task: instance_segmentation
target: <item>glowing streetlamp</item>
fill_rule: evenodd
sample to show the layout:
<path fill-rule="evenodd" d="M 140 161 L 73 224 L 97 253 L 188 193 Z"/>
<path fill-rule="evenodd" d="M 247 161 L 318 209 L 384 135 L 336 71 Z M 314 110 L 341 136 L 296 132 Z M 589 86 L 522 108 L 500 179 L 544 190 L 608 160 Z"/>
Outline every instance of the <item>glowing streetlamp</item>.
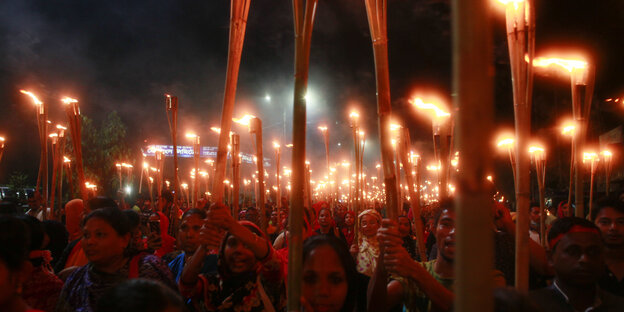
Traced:
<path fill-rule="evenodd" d="M 232 120 L 237 123 L 248 126 L 249 133 L 256 135 L 256 151 L 258 178 L 258 196 L 256 199 L 256 204 L 257 208 L 260 213 L 260 217 L 261 229 L 266 233 L 266 214 L 265 212 L 266 208 L 264 204 L 265 200 L 264 181 L 264 175 L 262 174 L 264 171 L 263 165 L 262 132 L 262 121 L 258 118 L 252 115 L 245 115 L 241 118 L 233 118 Z M 217 183 L 216 179 L 213 183 Z M 215 184 L 216 187 L 218 184 Z"/>
<path fill-rule="evenodd" d="M 595 173 L 600 159 L 596 153 L 594 152 L 583 152 L 583 163 L 589 163 L 590 165 L 590 182 L 589 205 L 589 212 L 588 216 L 592 216 L 593 202 L 593 190 Z"/>
<path fill-rule="evenodd" d="M 543 147 L 538 145 L 533 145 L 529 147 L 529 152 L 535 164 L 537 180 L 538 184 L 539 195 L 540 211 L 540 241 L 542 246 L 546 247 L 546 240 L 545 217 L 545 194 L 544 190 L 545 186 L 546 156 L 545 151 Z"/>
<path fill-rule="evenodd" d="M 447 198 L 448 194 L 448 176 L 450 156 L 450 148 L 452 140 L 452 127 L 451 114 L 445 109 L 444 109 L 442 104 L 426 103 L 420 98 L 416 98 L 410 101 L 411 104 L 418 109 L 428 112 L 432 121 L 432 125 L 434 148 L 434 154 L 441 167 L 439 173 L 440 199 Z"/>
<path fill-rule="evenodd" d="M 612 169 L 612 163 L 613 155 L 611 151 L 609 150 L 603 150 L 601 153 L 605 166 L 605 177 L 606 181 L 605 186 L 605 195 L 609 197 L 610 191 L 610 180 Z"/>

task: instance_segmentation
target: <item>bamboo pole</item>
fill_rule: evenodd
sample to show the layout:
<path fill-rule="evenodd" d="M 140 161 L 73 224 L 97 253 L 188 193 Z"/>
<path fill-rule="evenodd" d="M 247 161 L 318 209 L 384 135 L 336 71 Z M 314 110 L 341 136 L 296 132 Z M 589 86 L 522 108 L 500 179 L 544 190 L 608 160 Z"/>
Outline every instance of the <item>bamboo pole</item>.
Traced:
<path fill-rule="evenodd" d="M 227 146 L 230 139 L 229 135 L 231 127 L 233 110 L 235 101 L 236 89 L 244 39 L 248 14 L 249 10 L 250 0 L 231 0 L 231 10 L 228 60 L 225 89 L 220 126 L 221 131 L 219 136 L 217 156 L 213 184 L 213 197 L 215 202 L 223 202 L 223 182 L 225 178 L 227 155 Z"/>
<path fill-rule="evenodd" d="M 391 105 L 389 75 L 387 31 L 387 17 L 386 13 L 387 5 L 387 0 L 365 0 L 366 9 L 373 48 L 375 63 L 378 118 L 381 152 L 385 186 L 386 198 L 387 216 L 392 219 L 397 219 L 398 215 L 398 203 L 395 171 L 393 161 L 393 157 L 391 141 Z"/>
<path fill-rule="evenodd" d="M 584 193 L 583 172 L 582 163 L 590 112 L 595 79 L 595 69 L 592 65 L 588 64 L 587 68 L 582 70 L 576 69 L 572 71 L 571 76 L 572 104 L 573 108 L 573 117 L 576 122 L 578 129 L 573 137 L 575 149 L 575 199 L 576 203 L 575 216 L 584 218 Z"/>
<path fill-rule="evenodd" d="M 515 184 L 516 194 L 516 211 L 517 215 L 515 260 L 516 264 L 515 275 L 515 285 L 517 290 L 522 293 L 528 292 L 529 259 L 529 219 L 530 197 L 530 160 L 527 153 L 528 142 L 531 130 L 532 67 L 532 62 L 534 54 L 534 9 L 532 1 L 528 0 L 520 3 L 508 3 L 506 9 L 506 26 L 512 78 L 514 105 L 515 128 L 516 178 Z M 529 63 L 524 59 L 528 57 Z"/>
<path fill-rule="evenodd" d="M 457 213 L 457 247 L 455 263 L 455 308 L 457 312 L 472 311 L 481 311 L 488 312 L 493 310 L 492 280 L 488 277 L 492 276 L 493 258 L 491 204 L 486 177 L 489 167 L 492 153 L 491 146 L 485 138 L 489 137 L 492 131 L 493 103 L 493 74 L 490 23 L 491 17 L 489 13 L 490 4 L 488 0 L 472 1 L 452 0 L 453 63 L 453 79 L 454 107 L 458 110 L 456 115 L 458 128 L 457 141 L 462 161 L 462 171 L 458 178 L 458 195 L 456 199 Z"/>
<path fill-rule="evenodd" d="M 303 9 L 303 0 L 293 0 L 293 10 L 295 37 L 295 71 L 293 109 L 293 140 L 292 163 L 291 207 L 289 217 L 290 236 L 287 299 L 287 310 L 290 312 L 301 311 L 300 304 L 302 280 L 302 256 L 304 201 L 305 175 L 306 133 L 306 101 L 309 67 L 309 59 L 311 38 L 316 10 L 317 0 L 307 0 Z"/>
<path fill-rule="evenodd" d="M 262 135 L 262 122 L 258 117 L 253 117 L 250 121 L 250 133 L 255 133 L 256 139 L 256 155 L 257 159 L 258 181 L 258 197 L 256 203 L 257 210 L 260 215 L 260 226 L 262 231 L 266 233 L 267 223 L 266 217 L 265 194 L 263 158 Z"/>
<path fill-rule="evenodd" d="M 75 166 L 81 197 L 84 201 L 88 200 L 88 193 L 86 187 L 84 173 L 82 154 L 81 127 L 81 113 L 78 105 L 78 101 L 67 98 L 63 100 L 65 105 L 66 113 L 70 129 L 72 144 L 76 163 Z"/>
<path fill-rule="evenodd" d="M 574 188 L 574 178 L 575 156 L 575 140 L 573 137 L 571 140 L 571 151 L 570 170 L 570 174 L 569 178 L 570 178 L 569 184 L 568 201 L 567 200 L 568 209 L 566 215 L 567 217 L 571 217 L 573 215 L 571 203 L 572 203 L 572 196 Z"/>
<path fill-rule="evenodd" d="M 200 147 L 201 149 L 200 140 L 200 136 L 198 135 L 197 134 L 193 143 L 194 151 L 194 160 L 195 178 L 193 182 L 193 200 L 192 202 L 193 206 L 191 207 L 196 208 L 197 206 L 198 200 L 199 186 L 199 182 L 200 178 L 199 169 Z"/>
<path fill-rule="evenodd" d="M 52 138 L 52 178 L 51 182 L 50 203 L 50 208 L 52 219 L 56 220 L 57 216 L 55 208 L 56 183 L 57 179 L 58 165 L 58 159 L 60 156 L 60 140 L 59 133 L 56 133 L 56 136 Z"/>
<path fill-rule="evenodd" d="M 281 152 L 281 148 L 279 144 L 275 145 L 274 144 L 275 149 L 276 165 L 276 184 L 277 188 L 276 193 L 276 207 L 279 209 L 284 208 L 282 207 L 281 198 L 281 193 L 280 172 L 280 164 Z"/>
<path fill-rule="evenodd" d="M 180 190 L 179 173 L 178 159 L 177 146 L 177 122 L 178 104 L 178 100 L 177 96 L 172 96 L 166 93 L 166 102 L 165 100 L 167 117 L 171 134 L 173 147 L 174 174 L 174 203 L 177 205 Z"/>
<path fill-rule="evenodd" d="M 413 223 L 416 231 L 417 243 L 421 261 L 426 261 L 427 259 L 425 244 L 423 236 L 424 234 L 422 220 L 420 217 L 421 213 L 420 209 L 419 198 L 414 189 L 414 181 L 411 168 L 408 159 L 408 153 L 411 145 L 409 132 L 408 128 L 403 127 L 401 139 L 399 147 L 399 153 L 401 156 L 401 161 L 403 165 L 406 183 L 408 187 L 410 199 L 410 205 L 412 209 L 413 219 Z"/>
<path fill-rule="evenodd" d="M 239 204 L 240 180 L 240 135 L 235 133 L 231 137 L 232 143 L 232 169 L 233 191 L 232 195 L 233 201 L 233 205 L 232 206 L 234 219 L 238 219 L 239 209 L 240 211 Z"/>

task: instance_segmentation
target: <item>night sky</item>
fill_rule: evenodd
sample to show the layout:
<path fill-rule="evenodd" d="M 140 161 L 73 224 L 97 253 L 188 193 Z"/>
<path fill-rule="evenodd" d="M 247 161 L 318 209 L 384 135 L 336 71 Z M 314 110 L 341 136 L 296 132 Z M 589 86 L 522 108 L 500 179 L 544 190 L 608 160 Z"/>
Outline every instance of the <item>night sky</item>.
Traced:
<path fill-rule="evenodd" d="M 170 144 L 170 139 L 164 107 L 164 92 L 179 96 L 180 133 L 193 130 L 201 135 L 203 145 L 216 145 L 217 137 L 208 130 L 212 126 L 218 126 L 222 104 L 228 47 L 229 1 L 221 0 L 196 1 L 186 0 L 81 1 L 55 0 L 6 0 L 0 2 L 0 97 L 0 135 L 7 136 L 7 149 L 0 165 L 0 184 L 5 183 L 9 173 L 15 170 L 26 172 L 35 180 L 39 155 L 34 109 L 31 101 L 19 93 L 19 89 L 30 89 L 50 105 L 50 120 L 65 122 L 59 99 L 66 95 L 79 99 L 82 113 L 97 121 L 109 111 L 117 110 L 128 127 L 128 140 L 137 150 L 144 140 L 156 144 Z M 367 143 L 365 161 L 371 169 L 379 158 L 377 137 L 374 66 L 368 26 L 363 1 L 347 0 L 320 0 L 312 38 L 309 87 L 311 98 L 308 108 L 308 154 L 310 159 L 324 159 L 322 139 L 316 127 L 321 124 L 329 125 L 334 161 L 348 159 L 352 144 L 347 118 L 350 108 L 357 107 L 362 113 L 367 134 L 373 136 Z M 431 128 L 428 120 L 414 111 L 407 101 L 415 90 L 433 89 L 449 99 L 451 90 L 451 61 L 450 2 L 443 0 L 388 0 L 389 57 L 393 111 L 399 120 L 411 129 L 412 140 L 425 156 L 431 151 Z M 294 43 L 291 1 L 252 0 L 242 58 L 234 116 L 249 112 L 263 119 L 266 149 L 270 139 L 291 143 Z M 588 54 L 596 65 L 595 127 L 589 134 L 595 136 L 622 123 L 624 107 L 610 107 L 603 99 L 624 96 L 623 74 L 624 2 L 619 0 L 585 1 L 537 0 L 536 55 L 553 47 L 572 47 Z M 533 133 L 554 136 L 551 130 L 563 115 L 570 115 L 569 83 L 560 79 L 535 77 Z M 496 71 L 495 98 L 497 125 L 511 127 L 513 120 L 509 67 L 502 10 L 493 12 L 493 61 Z M 251 151 L 247 130 L 234 125 L 242 135 L 243 151 Z M 500 157 L 497 161 L 504 167 L 506 158 Z"/>

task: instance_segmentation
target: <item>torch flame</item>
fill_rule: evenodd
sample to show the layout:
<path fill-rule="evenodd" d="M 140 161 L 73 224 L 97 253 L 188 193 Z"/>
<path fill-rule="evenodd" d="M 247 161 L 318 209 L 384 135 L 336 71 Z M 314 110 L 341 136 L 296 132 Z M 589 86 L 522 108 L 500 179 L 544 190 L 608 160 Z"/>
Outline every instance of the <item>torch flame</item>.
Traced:
<path fill-rule="evenodd" d="M 251 119 L 256 118 L 256 117 L 252 115 L 247 114 L 240 118 L 232 118 L 233 121 L 242 125 L 249 125 Z"/>
<path fill-rule="evenodd" d="M 69 157 L 63 156 L 63 157 L 63 161 L 64 163 L 68 163 L 72 161 L 68 158 Z"/>
<path fill-rule="evenodd" d="M 323 132 L 327 130 L 328 128 L 325 126 L 320 126 L 317 128 Z"/>
<path fill-rule="evenodd" d="M 350 118 L 354 118 L 355 119 L 359 118 L 359 113 L 357 111 L 353 110 L 349 115 Z"/>
<path fill-rule="evenodd" d="M 293 144 L 291 143 L 284 145 L 289 148 L 293 147 Z"/>
<path fill-rule="evenodd" d="M 53 133 L 49 134 L 49 137 L 52 138 L 58 137 L 58 133 Z"/>
<path fill-rule="evenodd" d="M 570 122 L 569 122 L 565 124 L 564 125 L 562 128 L 562 134 L 564 135 L 568 135 L 573 136 L 575 132 L 576 125 L 574 123 Z"/>
<path fill-rule="evenodd" d="M 62 102 L 67 105 L 67 104 L 76 103 L 78 102 L 78 100 L 68 97 L 63 97 L 65 98 L 61 99 Z"/>
<path fill-rule="evenodd" d="M 273 147 L 276 148 L 280 148 L 280 144 L 276 141 L 273 141 Z"/>
<path fill-rule="evenodd" d="M 67 130 L 67 128 L 59 124 L 60 125 L 56 125 L 56 128 L 60 130 Z"/>
<path fill-rule="evenodd" d="M 197 137 L 197 135 L 193 133 L 186 133 L 185 137 L 186 136 L 188 138 L 189 138 L 193 139 Z"/>
<path fill-rule="evenodd" d="M 210 128 L 213 132 L 220 133 L 221 131 L 221 129 L 217 127 L 212 127 Z"/>
<path fill-rule="evenodd" d="M 611 158 L 613 155 L 611 151 L 609 150 L 604 150 L 600 153 L 606 158 Z"/>
<path fill-rule="evenodd" d="M 587 161 L 599 161 L 598 155 L 594 152 L 583 152 L 583 163 L 585 163 Z"/>
<path fill-rule="evenodd" d="M 548 67 L 552 65 L 557 65 L 563 68 L 569 72 L 571 72 L 575 69 L 585 69 L 588 65 L 586 61 L 582 60 L 577 60 L 558 58 L 549 58 L 541 57 L 533 59 L 533 65 L 536 67 Z"/>
<path fill-rule="evenodd" d="M 530 154 L 533 154 L 537 156 L 544 155 L 542 154 L 546 151 L 545 150 L 543 147 L 536 145 L 532 145 L 534 146 L 530 146 L 528 150 Z"/>
<path fill-rule="evenodd" d="M 42 102 L 38 99 L 36 95 L 35 95 L 31 92 L 30 91 L 20 90 L 20 92 L 27 95 L 31 97 L 35 105 L 40 105 L 44 103 Z"/>
<path fill-rule="evenodd" d="M 390 125 L 390 130 L 393 131 L 401 129 L 402 126 L 398 124 L 394 124 L 394 123 Z"/>
<path fill-rule="evenodd" d="M 508 137 L 501 139 L 497 144 L 498 147 L 504 147 L 508 148 L 512 147 L 515 141 L 514 138 Z"/>
<path fill-rule="evenodd" d="M 417 98 L 413 100 L 409 100 L 410 103 L 420 109 L 431 110 L 435 113 L 436 118 L 449 117 L 451 113 L 444 111 L 441 107 L 431 103 L 424 103 L 422 99 L 421 98 Z"/>

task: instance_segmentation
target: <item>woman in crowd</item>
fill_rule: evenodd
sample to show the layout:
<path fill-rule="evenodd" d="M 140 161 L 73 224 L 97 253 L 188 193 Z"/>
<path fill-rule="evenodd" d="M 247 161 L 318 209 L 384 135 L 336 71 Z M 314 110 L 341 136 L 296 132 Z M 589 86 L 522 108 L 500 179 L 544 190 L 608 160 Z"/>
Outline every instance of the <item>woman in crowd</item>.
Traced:
<path fill-rule="evenodd" d="M 126 280 L 140 277 L 150 279 L 158 280 L 175 289 L 175 284 L 168 268 L 157 256 L 141 254 L 137 255 L 128 255 L 127 250 L 131 237 L 131 228 L 126 216 L 116 207 L 107 207 L 94 210 L 86 216 L 83 222 L 83 235 L 81 240 L 85 255 L 88 259 L 88 264 L 75 270 L 67 279 L 60 296 L 56 311 L 93 311 L 104 292 Z"/>
<path fill-rule="evenodd" d="M 236 222 L 230 215 L 227 207 L 220 204 L 214 204 L 209 211 L 207 220 L 201 234 L 201 243 L 197 250 L 184 269 L 179 284 L 183 296 L 195 302 L 204 299 L 204 309 L 211 311 L 282 311 L 285 306 L 285 287 L 282 272 L 282 262 L 273 249 L 265 234 L 253 223 L 246 221 Z M 218 273 L 210 274 L 199 274 L 208 250 L 219 248 L 219 262 Z"/>
<path fill-rule="evenodd" d="M 28 277 L 28 272 L 30 269 L 28 262 L 29 231 L 26 225 L 15 217 L 6 215 L 0 215 L 0 311 L 23 312 L 40 312 L 40 310 L 32 310 L 22 298 L 23 286 Z"/>
<path fill-rule="evenodd" d="M 23 215 L 18 218 L 28 226 L 30 236 L 29 253 L 28 257 L 33 269 L 29 276 L 28 280 L 24 283 L 22 297 L 31 307 L 46 311 L 53 311 L 64 283 L 54 274 L 50 263 L 52 259 L 50 251 L 46 247 L 48 240 L 45 239 L 46 236 L 42 222 L 34 217 L 27 215 Z"/>
<path fill-rule="evenodd" d="M 407 251 L 410 255 L 412 259 L 417 261 L 421 261 L 420 258 L 417 247 L 417 241 L 413 233 L 412 226 L 410 221 L 407 216 L 403 215 L 398 217 L 398 230 L 403 239 L 403 246 Z"/>
<path fill-rule="evenodd" d="M 346 240 L 342 232 L 338 230 L 336 226 L 333 223 L 333 219 L 331 215 L 331 211 L 328 207 L 324 207 L 319 210 L 318 217 L 318 222 L 319 228 L 315 232 L 316 235 L 321 235 L 321 234 L 333 236 L 339 238 L 346 243 Z"/>
<path fill-rule="evenodd" d="M 183 214 L 180 226 L 178 230 L 178 235 L 177 245 L 180 251 L 171 254 L 177 254 L 172 260 L 168 262 L 168 266 L 173 274 L 175 281 L 178 282 L 182 273 L 183 269 L 200 245 L 200 232 L 207 214 L 201 210 L 192 208 Z M 205 258 L 201 273 L 215 272 L 217 265 L 217 256 L 213 254 L 208 254 Z"/>
<path fill-rule="evenodd" d="M 359 217 L 360 233 L 358 240 L 353 243 L 350 252 L 355 256 L 358 272 L 370 277 L 375 270 L 377 259 L 380 253 L 379 244 L 376 237 L 377 231 L 381 224 L 381 215 L 374 209 L 368 209 L 360 213 Z"/>
<path fill-rule="evenodd" d="M 346 240 L 347 246 L 352 246 L 355 235 L 354 225 L 355 223 L 355 213 L 352 211 L 346 211 L 344 214 L 344 219 L 343 223 L 344 225 L 341 231 Z"/>
<path fill-rule="evenodd" d="M 302 304 L 306 311 L 322 311 L 333 312 L 342 311 L 349 312 L 354 311 L 357 294 L 356 282 L 358 278 L 353 259 L 343 241 L 333 236 L 319 235 L 308 238 L 304 243 L 303 250 L 303 267 Z"/>

